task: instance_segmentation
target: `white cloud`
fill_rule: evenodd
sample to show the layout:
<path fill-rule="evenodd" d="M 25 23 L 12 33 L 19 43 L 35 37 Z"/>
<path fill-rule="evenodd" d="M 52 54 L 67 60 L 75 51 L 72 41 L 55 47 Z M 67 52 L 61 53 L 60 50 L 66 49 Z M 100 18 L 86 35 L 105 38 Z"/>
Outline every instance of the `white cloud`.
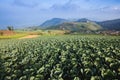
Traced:
<path fill-rule="evenodd" d="M 33 1 L 34 0 L 29 0 L 29 2 L 27 2 L 24 0 L 14 0 L 13 4 L 11 5 L 14 5 L 22 7 L 28 7 L 32 8 L 33 7 L 37 7 L 38 5 L 39 4 Z"/>
<path fill-rule="evenodd" d="M 116 18 L 120 18 L 120 6 L 115 4 L 116 3 L 109 3 L 109 1 L 115 1 L 113 0 L 79 0 L 1 0 L 0 5 L 0 24 L 5 25 L 9 25 L 10 23 L 14 25 L 24 25 L 39 24 L 44 21 L 48 19 L 49 18 L 59 17 L 62 18 L 84 18 L 97 19 L 102 20 Z"/>

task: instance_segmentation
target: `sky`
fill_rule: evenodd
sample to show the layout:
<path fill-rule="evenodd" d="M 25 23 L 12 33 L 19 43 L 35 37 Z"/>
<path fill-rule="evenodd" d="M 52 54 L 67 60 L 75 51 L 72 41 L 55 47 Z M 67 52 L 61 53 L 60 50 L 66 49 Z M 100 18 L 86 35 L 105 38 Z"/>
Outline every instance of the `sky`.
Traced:
<path fill-rule="evenodd" d="M 37 26 L 44 22 L 45 21 L 52 18 L 59 18 L 72 19 L 87 18 L 93 20 L 102 21 L 107 20 L 116 19 L 120 18 L 120 0 L 0 0 L 0 27 L 13 26 L 20 28 L 20 27 L 29 26 Z"/>

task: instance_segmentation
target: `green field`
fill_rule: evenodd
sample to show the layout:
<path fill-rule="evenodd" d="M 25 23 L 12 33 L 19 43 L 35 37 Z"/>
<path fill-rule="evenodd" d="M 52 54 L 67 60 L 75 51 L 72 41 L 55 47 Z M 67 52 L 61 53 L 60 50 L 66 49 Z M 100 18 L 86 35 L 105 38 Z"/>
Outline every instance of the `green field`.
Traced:
<path fill-rule="evenodd" d="M 0 40 L 0 80 L 119 80 L 120 76 L 120 36 L 112 36 L 92 35 L 60 35 L 58 36 L 42 36 L 37 38 L 31 39 L 22 39 L 20 40 L 16 39 L 4 40 Z"/>

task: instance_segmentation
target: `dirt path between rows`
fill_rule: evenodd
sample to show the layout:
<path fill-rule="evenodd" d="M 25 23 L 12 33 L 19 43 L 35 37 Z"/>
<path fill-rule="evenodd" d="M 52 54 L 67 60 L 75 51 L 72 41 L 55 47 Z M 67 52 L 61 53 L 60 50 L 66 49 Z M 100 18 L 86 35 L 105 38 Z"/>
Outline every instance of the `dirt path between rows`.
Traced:
<path fill-rule="evenodd" d="M 19 39 L 23 39 L 34 38 L 38 37 L 40 35 L 30 35 L 23 37 L 19 38 Z"/>

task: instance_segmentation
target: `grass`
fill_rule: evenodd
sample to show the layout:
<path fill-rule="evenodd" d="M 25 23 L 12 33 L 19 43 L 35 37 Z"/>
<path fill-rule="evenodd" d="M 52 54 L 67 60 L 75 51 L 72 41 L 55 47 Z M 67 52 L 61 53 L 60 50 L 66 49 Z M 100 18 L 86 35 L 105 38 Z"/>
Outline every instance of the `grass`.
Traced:
<path fill-rule="evenodd" d="M 0 36 L 0 39 L 14 39 L 22 37 L 29 35 L 25 33 L 16 33 L 18 34 L 10 35 L 6 35 Z"/>

